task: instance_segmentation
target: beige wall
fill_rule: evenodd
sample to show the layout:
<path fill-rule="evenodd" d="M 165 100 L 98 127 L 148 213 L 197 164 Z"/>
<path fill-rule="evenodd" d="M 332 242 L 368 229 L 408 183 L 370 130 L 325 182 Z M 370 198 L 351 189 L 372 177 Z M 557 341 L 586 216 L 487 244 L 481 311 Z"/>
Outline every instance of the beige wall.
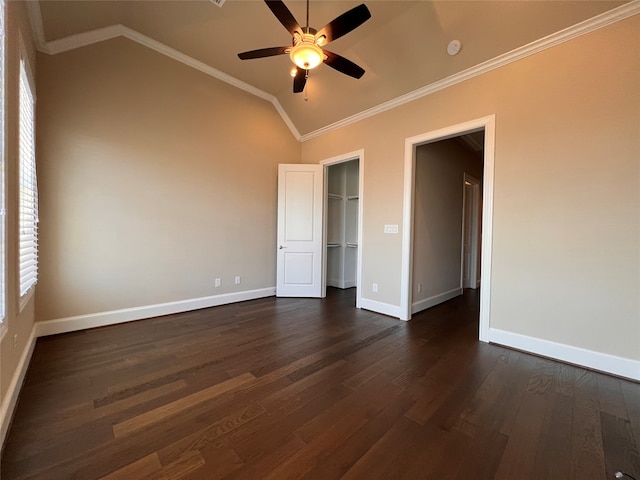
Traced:
<path fill-rule="evenodd" d="M 478 180 L 482 180 L 482 154 L 474 155 L 455 140 L 449 139 L 418 146 L 416 150 L 412 269 L 412 299 L 414 303 L 461 288 L 461 271 L 463 188 L 464 173 L 470 174 Z M 422 284 L 422 292 L 418 291 L 417 285 Z"/>
<path fill-rule="evenodd" d="M 278 163 L 298 163 L 301 148 L 271 104 L 125 39 L 115 39 L 54 56 L 38 55 L 38 146 L 39 150 L 41 275 L 37 293 L 37 320 L 48 320 L 275 286 L 276 184 Z M 214 277 L 222 277 L 223 287 L 214 288 Z M 242 277 L 241 285 L 232 284 L 236 274 Z"/>
<path fill-rule="evenodd" d="M 17 261 L 18 249 L 18 218 L 17 214 L 18 192 L 18 105 L 20 49 L 19 44 L 19 35 L 22 31 L 25 49 L 34 76 L 35 72 L 35 53 L 25 6 L 23 2 L 7 2 L 6 61 L 5 93 L 6 111 L 6 176 L 6 200 L 7 214 L 6 218 L 7 264 L 7 305 L 7 313 L 0 330 L 2 338 L 0 342 L 0 397 L 2 406 L 8 401 L 7 394 L 8 389 L 23 351 L 28 347 L 28 340 L 34 324 L 34 302 L 32 298 L 20 313 L 17 302 L 19 298 Z M 17 341 L 14 348 L 14 338 L 17 334 Z M 0 423 L 5 419 L 0 418 Z"/>
<path fill-rule="evenodd" d="M 495 113 L 496 117 L 493 240 L 490 327 L 640 361 L 640 88 L 640 16 L 635 16 L 588 34 L 392 110 L 303 143 L 303 161 L 310 163 L 364 148 L 364 184 L 363 297 L 399 306 L 402 235 L 384 235 L 383 224 L 402 224 L 404 139 Z M 369 288 L 374 281 L 380 286 L 376 294 Z"/>

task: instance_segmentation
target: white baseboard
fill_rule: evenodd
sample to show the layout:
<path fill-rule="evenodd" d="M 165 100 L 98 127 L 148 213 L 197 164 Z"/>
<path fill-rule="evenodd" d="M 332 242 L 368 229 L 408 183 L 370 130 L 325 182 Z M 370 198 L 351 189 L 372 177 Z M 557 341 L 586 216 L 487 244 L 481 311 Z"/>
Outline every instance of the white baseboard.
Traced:
<path fill-rule="evenodd" d="M 33 353 L 36 341 L 36 329 L 35 324 L 30 333 L 26 346 L 23 351 L 5 395 L 0 406 L 0 450 L 4 445 L 5 440 L 10 425 L 24 379 Z"/>
<path fill-rule="evenodd" d="M 463 294 L 463 288 L 456 288 L 449 291 L 429 297 L 425 299 L 412 303 L 412 314 L 414 314 L 449 300 Z"/>
<path fill-rule="evenodd" d="M 572 364 L 630 379 L 636 381 L 640 381 L 640 361 L 598 352 L 519 334 L 493 328 L 489 328 L 489 342 L 517 349 Z"/>
<path fill-rule="evenodd" d="M 368 310 L 390 316 L 402 319 L 400 313 L 400 307 L 398 306 L 372 300 L 368 299 L 362 298 L 360 304 L 360 308 Z"/>
<path fill-rule="evenodd" d="M 173 302 L 95 313 L 51 320 L 36 323 L 36 335 L 39 337 L 110 325 L 160 316 L 222 305 L 261 298 L 275 295 L 275 286 L 261 289 L 190 299 Z"/>
<path fill-rule="evenodd" d="M 356 287 L 357 285 L 355 280 L 327 280 L 327 286 L 332 287 L 343 289 L 347 289 L 349 288 Z"/>

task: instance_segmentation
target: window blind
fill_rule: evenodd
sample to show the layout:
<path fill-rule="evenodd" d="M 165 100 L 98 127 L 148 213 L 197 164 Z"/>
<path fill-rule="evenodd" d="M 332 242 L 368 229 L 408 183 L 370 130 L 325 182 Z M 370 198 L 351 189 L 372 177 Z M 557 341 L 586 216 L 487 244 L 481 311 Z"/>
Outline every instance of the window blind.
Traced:
<path fill-rule="evenodd" d="M 20 63 L 19 118 L 19 239 L 19 276 L 20 298 L 24 297 L 37 282 L 38 266 L 38 237 L 37 233 L 38 215 L 38 203 L 35 152 L 35 130 L 34 119 L 35 101 L 25 61 L 22 57 Z"/>
<path fill-rule="evenodd" d="M 0 0 L 0 93 L 0 133 L 0 323 L 2 323 L 5 317 L 6 293 L 5 281 L 6 277 L 6 267 L 5 254 L 6 248 L 5 225 L 6 221 L 5 216 L 5 125 L 4 77 L 5 53 L 5 4 L 4 0 Z"/>

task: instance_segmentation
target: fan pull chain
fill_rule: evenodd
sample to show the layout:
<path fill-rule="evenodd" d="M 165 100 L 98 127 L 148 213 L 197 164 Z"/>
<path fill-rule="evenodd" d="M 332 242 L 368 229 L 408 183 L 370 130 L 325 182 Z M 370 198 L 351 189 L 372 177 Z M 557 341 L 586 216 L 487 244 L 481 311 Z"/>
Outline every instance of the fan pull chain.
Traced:
<path fill-rule="evenodd" d="M 309 74 L 309 70 L 306 70 L 305 76 L 304 95 L 304 101 L 307 102 L 308 102 L 308 89 L 307 89 Z"/>

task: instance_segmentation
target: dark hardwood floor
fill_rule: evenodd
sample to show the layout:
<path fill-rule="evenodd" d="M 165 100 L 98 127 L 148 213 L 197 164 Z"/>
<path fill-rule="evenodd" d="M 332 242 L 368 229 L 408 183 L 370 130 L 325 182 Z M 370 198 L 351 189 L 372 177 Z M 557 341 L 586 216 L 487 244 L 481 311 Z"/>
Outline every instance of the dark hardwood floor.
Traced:
<path fill-rule="evenodd" d="M 354 308 L 354 290 L 332 290 L 324 300 L 270 298 L 39 339 L 36 346 L 2 458 L 1 479 L 252 479 L 612 479 L 620 469 L 640 479 L 640 385 L 605 375 L 477 341 L 478 296 L 473 291 L 415 316 L 409 323 Z"/>

